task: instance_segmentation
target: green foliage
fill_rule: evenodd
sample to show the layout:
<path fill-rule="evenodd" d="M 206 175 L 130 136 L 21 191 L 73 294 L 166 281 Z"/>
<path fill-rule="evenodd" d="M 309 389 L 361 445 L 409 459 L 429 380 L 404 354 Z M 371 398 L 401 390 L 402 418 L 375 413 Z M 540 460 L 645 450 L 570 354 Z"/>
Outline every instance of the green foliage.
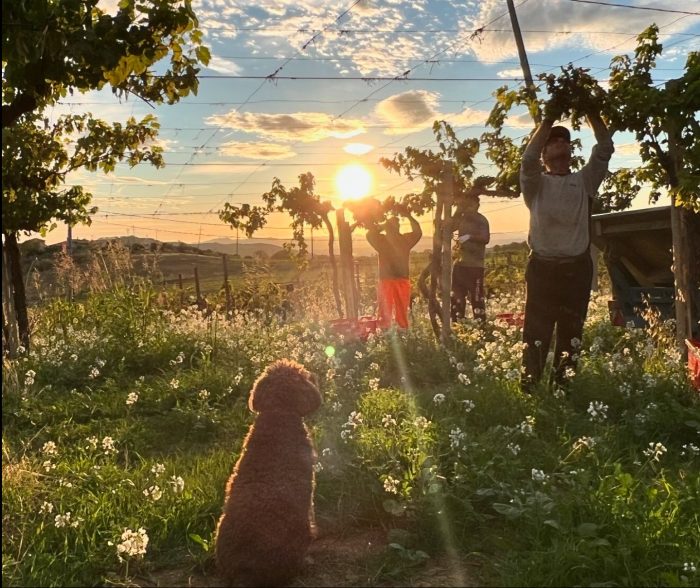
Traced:
<path fill-rule="evenodd" d="M 106 14 L 90 0 L 35 1 L 3 3 L 3 166 L 3 231 L 8 233 L 50 230 L 54 219 L 70 223 L 89 222 L 91 195 L 80 187 L 62 188 L 67 173 L 81 168 L 111 172 L 117 162 L 125 160 L 131 166 L 147 161 L 159 167 L 163 165 L 161 148 L 152 144 L 159 126 L 151 115 L 138 122 L 132 118 L 124 125 L 117 123 L 110 125 L 87 114 L 61 117 L 53 124 L 42 118 L 43 111 L 68 94 L 98 90 L 108 85 L 119 98 L 132 95 L 147 101 L 172 104 L 197 89 L 198 64 L 209 62 L 208 50 L 201 45 L 201 36 L 190 3 L 145 2 L 123 1 L 114 17 Z M 157 62 L 160 70 L 158 74 L 153 70 Z"/>
<path fill-rule="evenodd" d="M 503 133 L 503 126 L 510 111 L 517 106 L 526 106 L 532 115 L 542 109 L 545 118 L 555 121 L 569 119 L 574 129 L 579 129 L 585 116 L 592 112 L 601 114 L 612 131 L 631 131 L 639 143 L 643 166 L 636 169 L 623 169 L 608 173 L 596 203 L 597 212 L 627 209 L 644 184 L 651 187 L 650 202 L 656 202 L 665 189 L 674 194 L 679 205 L 700 211 L 697 188 L 700 171 L 700 125 L 696 115 L 700 107 L 700 59 L 697 51 L 689 54 L 684 75 L 661 87 L 652 80 L 657 57 L 662 53 L 662 46 L 658 41 L 658 27 L 653 25 L 639 35 L 634 58 L 624 55 L 612 58 L 609 90 L 605 91 L 585 69 L 568 65 L 558 74 L 540 74 L 548 97 L 532 100 L 527 89 L 509 90 L 505 86 L 495 92 L 496 102 L 486 123 L 494 129 L 483 134 L 481 139 L 486 145 L 486 156 L 497 165 L 496 188 L 519 192 L 519 165 L 528 138 L 518 145 Z M 581 164 L 580 158 L 574 162 L 574 168 Z M 676 143 L 675 153 L 669 143 Z"/>
<path fill-rule="evenodd" d="M 652 185 L 652 201 L 658 199 L 660 189 L 668 189 L 675 195 L 678 205 L 700 212 L 700 197 L 697 192 L 698 180 L 700 176 L 700 124 L 697 119 L 697 113 L 700 109 L 700 52 L 689 52 L 684 75 L 662 87 L 654 83 L 652 75 L 656 60 L 663 50 L 658 40 L 658 27 L 653 25 L 639 35 L 634 60 L 625 55 L 614 58 L 611 63 L 610 88 L 608 95 L 608 115 L 615 129 L 632 131 L 640 145 L 640 152 L 644 165 L 638 172 L 639 179 Z"/>
<path fill-rule="evenodd" d="M 381 560 L 368 562 L 368 577 L 407 580 L 440 553 L 479 553 L 479 585 L 696 585 L 698 577 L 700 478 L 698 474 L 700 406 L 673 345 L 673 327 L 648 314 L 648 331 L 621 329 L 609 325 L 605 296 L 593 301 L 585 331 L 579 371 L 564 394 L 542 388 L 527 398 L 518 391 L 521 346 L 519 329 L 494 320 L 494 315 L 521 309 L 521 298 L 489 298 L 487 327 L 461 321 L 448 349 L 435 342 L 423 304 L 414 305 L 409 331 L 377 333 L 366 342 L 346 339 L 327 326 L 332 313 L 316 284 L 303 291 L 305 317 L 296 322 L 280 322 L 264 305 L 224 316 L 191 308 L 174 312 L 157 307 L 155 291 L 145 283 L 122 286 L 76 303 L 58 301 L 36 310 L 37 339 L 32 353 L 3 364 L 3 512 L 3 583 L 7 585 L 85 585 L 135 582 L 134 578 L 189 563 L 196 575 L 211 566 L 213 534 L 223 499 L 224 486 L 252 417 L 246 405 L 248 390 L 271 360 L 286 356 L 304 363 L 319 379 L 325 405 L 309 420 L 319 455 L 316 498 L 317 518 L 323 531 L 383 524 L 388 548 Z M 143 528 L 150 539 L 144 554 L 117 558 L 123 532 Z"/>
<path fill-rule="evenodd" d="M 261 195 L 266 206 L 252 206 L 248 204 L 234 206 L 227 202 L 219 213 L 219 218 L 225 223 L 236 229 L 242 228 L 249 238 L 266 224 L 268 215 L 273 212 L 283 212 L 292 217 L 293 244 L 285 244 L 285 249 L 292 253 L 296 247 L 295 257 L 304 265 L 309 250 L 305 238 L 305 228 L 318 229 L 324 225 L 333 239 L 333 229 L 328 216 L 333 207 L 329 201 L 321 201 L 320 196 L 315 193 L 315 177 L 310 173 L 299 174 L 299 186 L 287 189 L 277 177 L 273 179 L 271 190 Z"/>
<path fill-rule="evenodd" d="M 438 190 L 451 190 L 455 199 L 479 195 L 472 190 L 475 186 L 479 192 L 485 190 L 493 179 L 484 177 L 474 178 L 474 158 L 479 150 L 479 140 L 472 138 L 459 140 L 451 126 L 446 121 L 435 121 L 433 125 L 433 133 L 440 149 L 436 152 L 408 147 L 401 153 L 397 153 L 392 159 L 381 158 L 380 163 L 389 170 L 404 175 L 410 180 L 421 178 L 425 186 L 421 192 L 408 194 L 400 201 L 412 214 L 421 215 L 433 210 L 435 205 L 434 196 Z"/>
<path fill-rule="evenodd" d="M 38 231 L 44 234 L 55 227 L 55 219 L 72 224 L 90 222 L 89 216 L 98 209 L 88 207 L 92 196 L 81 186 L 63 187 L 67 174 L 81 168 L 91 171 L 111 172 L 118 161 L 126 160 L 132 167 L 145 160 L 160 168 L 163 164 L 162 148 L 151 144 L 157 136 L 159 126 L 155 118 L 149 115 L 139 122 L 131 117 L 124 126 L 120 123 L 108 124 L 87 114 L 62 116 L 52 126 L 33 117 L 25 117 L 12 126 L 3 130 L 3 155 L 2 228 L 5 233 Z"/>

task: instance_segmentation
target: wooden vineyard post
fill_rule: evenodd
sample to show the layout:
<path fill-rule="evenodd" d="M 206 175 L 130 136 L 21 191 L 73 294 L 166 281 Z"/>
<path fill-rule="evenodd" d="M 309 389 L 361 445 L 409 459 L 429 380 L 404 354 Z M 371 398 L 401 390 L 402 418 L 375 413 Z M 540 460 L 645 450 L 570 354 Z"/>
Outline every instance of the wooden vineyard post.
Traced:
<path fill-rule="evenodd" d="M 357 295 L 354 278 L 354 269 L 352 247 L 351 229 L 349 224 L 344 217 L 344 209 L 340 208 L 336 210 L 336 222 L 337 226 L 340 256 L 340 266 L 341 282 L 345 303 L 347 319 L 356 320 L 358 317 L 358 312 Z"/>
<path fill-rule="evenodd" d="M 195 264 L 194 269 L 194 278 L 195 284 L 196 300 L 196 304 L 201 307 L 201 294 L 199 278 L 198 272 L 198 268 Z"/>
<path fill-rule="evenodd" d="M 683 169 L 682 155 L 679 145 L 680 132 L 673 116 L 668 116 L 666 120 L 666 130 L 668 138 L 668 151 L 669 159 L 667 171 L 670 179 L 672 244 L 673 258 L 673 268 L 675 291 L 675 307 L 677 346 L 685 358 L 687 354 L 685 340 L 691 338 L 693 323 L 698 317 L 693 317 L 693 298 L 698 295 L 697 291 L 699 278 L 696 272 L 694 282 L 692 276 L 691 263 L 692 255 L 689 228 L 691 222 L 690 215 L 697 214 L 686 210 L 677 205 L 677 200 L 674 192 L 679 186 L 679 170 Z M 672 80 L 666 83 L 666 91 L 677 91 L 678 80 Z"/>
<path fill-rule="evenodd" d="M 178 282 L 180 293 L 180 308 L 184 307 L 184 295 L 183 278 L 181 273 L 179 273 L 178 276 Z"/>
<path fill-rule="evenodd" d="M 6 249 L 3 242 L 2 253 L 2 296 L 3 318 L 3 353 L 7 352 L 9 358 L 14 358 L 18 355 L 19 339 L 18 321 L 15 310 L 14 299 L 11 287 L 11 279 L 9 271 L 9 264 L 6 257 Z"/>
<path fill-rule="evenodd" d="M 232 310 L 232 297 L 230 285 L 228 277 L 227 254 L 223 254 L 223 264 L 224 282 L 224 286 L 226 301 L 226 314 L 230 313 Z"/>
<path fill-rule="evenodd" d="M 451 337 L 451 301 L 452 247 L 452 206 L 454 198 L 454 186 L 452 170 L 448 168 L 444 171 L 439 188 L 440 196 L 443 204 L 442 208 L 443 214 L 442 227 L 441 262 L 441 276 L 440 280 L 441 296 L 441 341 L 443 345 L 447 345 Z"/>

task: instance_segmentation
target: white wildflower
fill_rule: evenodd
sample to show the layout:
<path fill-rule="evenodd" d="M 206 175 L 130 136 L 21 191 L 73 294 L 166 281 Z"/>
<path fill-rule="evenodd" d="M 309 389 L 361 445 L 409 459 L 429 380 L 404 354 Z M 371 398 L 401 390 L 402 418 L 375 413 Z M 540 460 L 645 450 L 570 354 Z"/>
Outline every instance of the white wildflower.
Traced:
<path fill-rule="evenodd" d="M 65 515 L 58 514 L 55 516 L 54 523 L 56 528 L 62 528 L 70 525 L 71 519 L 71 512 L 69 511 L 64 514 Z"/>
<path fill-rule="evenodd" d="M 532 435 L 533 433 L 535 422 L 535 417 L 529 415 L 525 417 L 525 421 L 521 422 L 518 428 L 521 434 L 526 435 Z"/>
<path fill-rule="evenodd" d="M 449 435 L 451 448 L 454 449 L 459 449 L 463 440 L 466 438 L 466 434 L 460 428 L 456 428 L 451 430 Z"/>
<path fill-rule="evenodd" d="M 56 456 L 58 452 L 56 443 L 52 441 L 48 441 L 43 444 L 41 452 L 45 455 L 48 456 Z"/>
<path fill-rule="evenodd" d="M 390 414 L 386 414 L 382 419 L 382 425 L 386 428 L 393 427 L 391 426 L 396 426 L 397 422 L 395 418 L 391 415 Z"/>
<path fill-rule="evenodd" d="M 117 448 L 116 450 L 114 439 L 110 436 L 105 436 L 102 441 L 102 448 L 105 455 L 114 454 L 112 453 L 117 453 Z"/>
<path fill-rule="evenodd" d="M 41 507 L 40 508 L 40 514 L 50 514 L 52 513 L 54 509 L 54 505 L 50 502 L 44 501 Z"/>
<path fill-rule="evenodd" d="M 26 386 L 29 386 L 33 384 L 35 380 L 36 373 L 35 371 L 30 369 L 26 373 L 24 382 Z"/>
<path fill-rule="evenodd" d="M 573 445 L 573 450 L 578 451 L 584 449 L 592 449 L 596 445 L 596 441 L 591 437 L 586 436 L 582 436 L 575 441 Z"/>
<path fill-rule="evenodd" d="M 643 453 L 646 456 L 655 461 L 659 461 L 659 458 L 667 452 L 667 448 L 661 443 L 656 443 L 650 442 L 648 449 L 644 450 Z"/>
<path fill-rule="evenodd" d="M 144 528 L 140 528 L 135 532 L 130 529 L 125 529 L 121 536 L 121 542 L 117 546 L 117 555 L 120 561 L 124 561 L 124 557 L 142 558 L 146 553 L 147 547 L 149 540 L 146 530 Z"/>
<path fill-rule="evenodd" d="M 426 429 L 430 424 L 430 422 L 426 417 L 422 416 L 417 416 L 413 422 L 413 424 L 416 428 L 421 429 Z"/>
<path fill-rule="evenodd" d="M 682 446 L 683 450 L 681 453 L 682 456 L 690 455 L 694 456 L 700 454 L 700 447 L 699 447 L 693 443 L 689 443 Z"/>
<path fill-rule="evenodd" d="M 438 405 L 444 402 L 446 397 L 445 396 L 445 395 L 441 393 L 436 393 L 433 398 L 433 402 L 437 405 Z"/>
<path fill-rule="evenodd" d="M 162 491 L 158 485 L 153 485 L 143 490 L 143 495 L 155 502 L 159 500 L 162 496 Z"/>
<path fill-rule="evenodd" d="M 609 407 L 601 401 L 592 401 L 589 405 L 587 412 L 589 414 L 592 421 L 604 421 L 607 417 L 607 412 Z"/>
<path fill-rule="evenodd" d="M 174 475 L 169 478 L 169 483 L 176 494 L 180 494 L 183 492 L 185 484 L 184 479 L 180 476 L 176 476 Z"/>
<path fill-rule="evenodd" d="M 543 470 L 532 468 L 531 473 L 532 480 L 536 481 L 537 482 L 546 482 L 549 477 L 548 475 L 543 472 Z"/>
<path fill-rule="evenodd" d="M 507 445 L 507 449 L 514 455 L 517 456 L 519 453 L 521 449 L 520 444 L 510 443 Z"/>
<path fill-rule="evenodd" d="M 152 466 L 150 471 L 154 474 L 156 478 L 158 477 L 165 472 L 165 465 L 161 463 L 157 463 Z"/>
<path fill-rule="evenodd" d="M 135 404 L 138 400 L 139 399 L 139 395 L 135 392 L 130 392 L 127 397 L 126 400 L 126 404 L 127 406 L 131 406 Z"/>
<path fill-rule="evenodd" d="M 471 381 L 467 375 L 463 373 L 458 373 L 458 378 L 459 382 L 465 386 L 469 386 L 471 383 Z"/>
<path fill-rule="evenodd" d="M 475 404 L 472 400 L 468 399 L 466 399 L 461 401 L 462 404 L 464 408 L 465 412 L 469 413 L 470 412 L 475 408 Z"/>
<path fill-rule="evenodd" d="M 384 491 L 388 493 L 398 494 L 398 486 L 400 482 L 399 480 L 391 476 L 387 476 L 384 480 L 383 485 Z"/>

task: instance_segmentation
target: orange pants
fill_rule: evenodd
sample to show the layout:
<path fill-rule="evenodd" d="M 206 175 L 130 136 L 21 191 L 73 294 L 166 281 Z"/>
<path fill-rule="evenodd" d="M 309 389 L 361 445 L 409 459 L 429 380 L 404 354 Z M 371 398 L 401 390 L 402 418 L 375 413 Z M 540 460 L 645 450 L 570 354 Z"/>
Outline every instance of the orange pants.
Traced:
<path fill-rule="evenodd" d="M 410 300 L 410 282 L 408 278 L 399 278 L 397 279 L 380 279 L 378 291 L 379 321 L 379 326 L 383 329 L 387 329 L 390 325 L 395 314 L 395 321 L 401 328 L 408 328 L 408 311 Z"/>

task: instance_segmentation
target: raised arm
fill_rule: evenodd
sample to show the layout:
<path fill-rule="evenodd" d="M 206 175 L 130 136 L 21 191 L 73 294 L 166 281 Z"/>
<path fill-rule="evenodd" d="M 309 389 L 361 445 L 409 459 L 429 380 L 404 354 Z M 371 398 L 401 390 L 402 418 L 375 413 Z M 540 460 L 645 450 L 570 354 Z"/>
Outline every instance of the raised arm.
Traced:
<path fill-rule="evenodd" d="M 411 233 L 407 234 L 411 236 L 411 247 L 415 246 L 420 240 L 422 236 L 422 229 L 420 225 L 416 219 L 408 212 L 407 217 L 411 226 Z"/>
<path fill-rule="evenodd" d="M 368 242 L 375 250 L 379 251 L 380 232 L 380 228 L 376 222 L 371 222 L 368 226 L 366 237 Z"/>
<path fill-rule="evenodd" d="M 589 192 L 589 197 L 593 197 L 598 188 L 604 179 L 608 169 L 608 164 L 614 151 L 614 147 L 611 135 L 602 119 L 598 113 L 588 113 L 587 118 L 596 140 L 596 145 L 594 146 L 589 160 L 582 170 L 582 172 L 586 186 Z"/>
<path fill-rule="evenodd" d="M 542 171 L 540 160 L 549 133 L 554 123 L 552 119 L 544 119 L 534 132 L 524 152 L 520 172 L 520 185 L 526 205 L 530 206 L 539 189 Z"/>

